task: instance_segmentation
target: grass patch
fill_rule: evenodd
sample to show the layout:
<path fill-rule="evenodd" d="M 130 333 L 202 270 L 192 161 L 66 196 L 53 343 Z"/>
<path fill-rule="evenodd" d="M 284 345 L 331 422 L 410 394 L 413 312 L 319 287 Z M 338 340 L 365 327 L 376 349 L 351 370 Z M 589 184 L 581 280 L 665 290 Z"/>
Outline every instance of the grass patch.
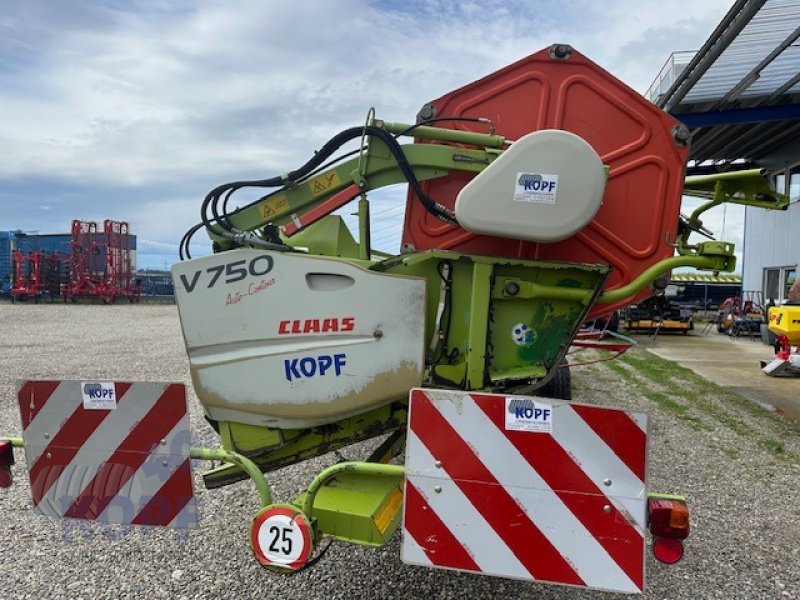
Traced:
<path fill-rule="evenodd" d="M 729 457 L 733 459 L 738 459 L 741 455 L 739 451 L 735 449 L 725 447 L 727 448 L 722 448 L 723 453 L 724 453 Z"/>
<path fill-rule="evenodd" d="M 648 385 L 632 371 L 610 360 L 607 364 L 610 369 L 617 374 L 641 395 L 655 403 L 674 416 L 689 423 L 695 430 L 710 429 L 707 425 L 703 424 L 702 421 L 695 416 L 690 414 L 686 406 L 678 402 L 668 395 L 653 388 Z"/>
<path fill-rule="evenodd" d="M 783 443 L 778 440 L 771 438 L 763 437 L 758 440 L 759 445 L 770 452 L 775 455 L 783 455 L 786 451 Z"/>
<path fill-rule="evenodd" d="M 620 357 L 621 364 L 608 363 L 609 368 L 644 397 L 656 403 L 667 412 L 684 421 L 697 430 L 713 429 L 692 413 L 693 409 L 723 425 L 739 436 L 750 440 L 774 456 L 800 465 L 800 456 L 786 450 L 784 443 L 776 438 L 761 433 L 745 422 L 708 398 L 714 397 L 731 404 L 753 416 L 766 417 L 780 424 L 786 433 L 799 431 L 798 425 L 767 411 L 746 399 L 718 385 L 703 378 L 685 367 L 646 352 L 637 354 L 629 352 Z M 652 384 L 670 392 L 666 393 L 655 389 Z M 732 452 L 726 452 L 729 456 L 734 457 Z"/>

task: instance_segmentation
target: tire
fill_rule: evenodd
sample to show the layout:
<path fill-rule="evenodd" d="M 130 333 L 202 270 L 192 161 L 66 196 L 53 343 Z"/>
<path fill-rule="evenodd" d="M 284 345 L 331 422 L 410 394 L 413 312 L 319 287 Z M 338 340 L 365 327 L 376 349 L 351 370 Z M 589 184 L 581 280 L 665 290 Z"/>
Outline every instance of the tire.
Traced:
<path fill-rule="evenodd" d="M 618 311 L 614 311 L 608 318 L 607 329 L 613 332 L 618 332 L 619 328 L 620 320 L 620 316 Z"/>
<path fill-rule="evenodd" d="M 571 375 L 567 360 L 563 358 L 555 374 L 549 382 L 536 390 L 538 395 L 548 397 L 564 400 L 572 400 L 571 383 Z"/>

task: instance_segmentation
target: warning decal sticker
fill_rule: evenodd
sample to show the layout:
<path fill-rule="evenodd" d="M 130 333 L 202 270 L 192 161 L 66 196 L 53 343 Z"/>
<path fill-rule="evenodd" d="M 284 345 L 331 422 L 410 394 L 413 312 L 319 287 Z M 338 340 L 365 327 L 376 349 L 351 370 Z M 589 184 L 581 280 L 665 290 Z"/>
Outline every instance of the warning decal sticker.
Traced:
<path fill-rule="evenodd" d="M 287 209 L 289 205 L 288 200 L 285 194 L 281 193 L 271 197 L 262 203 L 259 207 L 260 214 L 263 219 L 267 219 Z"/>
<path fill-rule="evenodd" d="M 310 180 L 308 183 L 309 188 L 313 196 L 316 197 L 328 192 L 331 189 L 342 184 L 337 171 L 331 171 L 331 172 L 323 173 Z"/>

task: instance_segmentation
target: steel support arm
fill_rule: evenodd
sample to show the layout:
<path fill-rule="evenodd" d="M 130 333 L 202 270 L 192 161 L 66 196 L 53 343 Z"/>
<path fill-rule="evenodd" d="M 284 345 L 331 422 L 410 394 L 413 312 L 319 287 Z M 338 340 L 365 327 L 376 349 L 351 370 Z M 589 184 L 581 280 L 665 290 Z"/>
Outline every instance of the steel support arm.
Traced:
<path fill-rule="evenodd" d="M 241 231 L 254 231 L 269 222 L 279 226 L 287 224 L 300 213 L 324 201 L 354 183 L 359 184 L 360 191 L 367 191 L 406 181 L 396 160 L 383 143 L 374 139 L 363 157 L 357 157 L 339 164 L 304 181 L 283 189 L 239 210 L 229 214 L 228 219 L 235 228 Z M 476 150 L 443 145 L 423 144 L 412 144 L 402 146 L 407 160 L 419 182 L 445 176 L 452 171 L 479 173 L 499 155 L 499 151 L 490 149 Z M 230 246 L 230 241 L 210 233 L 211 238 L 225 247 Z"/>
<path fill-rule="evenodd" d="M 703 270 L 722 271 L 732 271 L 735 267 L 735 257 L 722 254 L 710 254 L 708 255 L 676 256 L 660 261 L 643 272 L 635 279 L 627 285 L 605 292 L 598 298 L 597 303 L 602 304 L 611 304 L 632 297 L 664 273 L 678 267 L 692 267 Z M 732 253 L 733 244 L 725 244 L 731 248 Z M 719 241 L 714 244 L 721 244 Z"/>

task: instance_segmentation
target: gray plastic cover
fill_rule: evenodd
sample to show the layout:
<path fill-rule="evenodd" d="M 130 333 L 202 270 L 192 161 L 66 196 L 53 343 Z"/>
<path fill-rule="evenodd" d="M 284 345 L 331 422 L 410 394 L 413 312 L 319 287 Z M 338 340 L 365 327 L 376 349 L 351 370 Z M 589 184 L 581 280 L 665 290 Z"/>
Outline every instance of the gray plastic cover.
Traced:
<path fill-rule="evenodd" d="M 585 140 L 575 134 L 561 130 L 542 130 L 523 136 L 463 188 L 456 198 L 455 212 L 459 225 L 471 232 L 538 242 L 556 242 L 570 237 L 588 224 L 597 212 L 602 202 L 606 180 L 605 168 L 598 154 Z"/>

